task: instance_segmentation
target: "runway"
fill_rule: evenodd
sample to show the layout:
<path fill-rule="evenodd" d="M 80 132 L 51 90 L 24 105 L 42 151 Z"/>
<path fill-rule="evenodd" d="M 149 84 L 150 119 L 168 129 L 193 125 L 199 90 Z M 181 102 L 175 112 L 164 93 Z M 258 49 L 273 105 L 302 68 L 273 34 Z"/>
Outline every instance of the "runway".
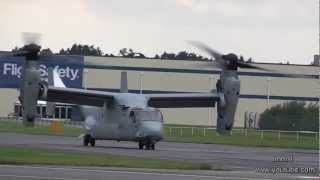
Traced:
<path fill-rule="evenodd" d="M 4 165 L 0 165 L 0 179 L 13 180 L 27 179 L 30 180 L 91 180 L 118 179 L 143 180 L 151 180 L 149 179 L 158 180 L 164 179 L 177 180 L 194 180 L 217 179 L 240 180 L 251 180 L 255 179 L 264 180 L 270 180 L 275 179 L 274 175 L 266 175 L 249 172 L 233 171 L 232 172 L 228 171 L 166 171 L 162 170 L 162 171 L 134 169 L 114 168 L 92 167 L 87 167 L 45 166 L 26 166 Z M 288 176 L 278 175 L 276 179 L 281 179 L 285 180 L 294 179 L 313 179 L 317 177 L 297 176 Z"/>
<path fill-rule="evenodd" d="M 312 150 L 279 149 L 230 146 L 226 145 L 204 144 L 179 143 L 161 142 L 157 144 L 155 151 L 137 150 L 137 143 L 129 142 L 103 141 L 96 141 L 96 147 L 83 147 L 81 139 L 73 137 L 45 136 L 46 135 L 33 135 L 9 133 L 0 133 L 0 145 L 5 146 L 26 147 L 44 149 L 58 150 L 74 152 L 81 152 L 123 155 L 156 159 L 185 160 L 199 162 L 206 162 L 211 164 L 215 167 L 225 170 L 220 173 L 227 172 L 220 177 L 201 177 L 191 176 L 186 177 L 174 176 L 174 179 L 214 179 L 216 178 L 221 179 L 222 176 L 237 172 L 249 175 L 252 172 L 251 177 L 260 179 L 266 177 L 263 172 L 260 172 L 261 168 L 271 169 L 275 167 L 284 168 L 306 168 L 313 169 L 318 172 L 318 168 L 319 156 L 318 151 Z M 314 176 L 315 174 L 306 173 L 297 175 L 295 177 L 310 176 Z M 148 174 L 138 175 L 137 179 L 147 178 Z M 4 178 L 0 176 L 1 179 L 18 179 L 15 177 L 9 177 Z M 122 179 L 124 179 L 126 174 L 121 172 Z M 293 158 L 288 161 L 287 157 Z M 0 172 L 1 176 L 4 174 Z M 279 157 L 281 161 L 279 163 Z"/>

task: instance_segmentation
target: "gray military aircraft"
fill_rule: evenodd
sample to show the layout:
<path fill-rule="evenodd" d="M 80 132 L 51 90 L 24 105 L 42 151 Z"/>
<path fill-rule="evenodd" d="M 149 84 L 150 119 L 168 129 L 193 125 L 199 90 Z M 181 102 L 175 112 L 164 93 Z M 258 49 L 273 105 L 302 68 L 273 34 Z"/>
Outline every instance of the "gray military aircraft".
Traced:
<path fill-rule="evenodd" d="M 79 105 L 80 112 L 85 123 L 84 127 L 86 132 L 83 138 L 83 146 L 89 145 L 95 146 L 95 140 L 137 141 L 139 145 L 139 149 L 155 149 L 155 144 L 163 138 L 163 117 L 161 112 L 158 108 L 174 108 L 197 107 L 214 107 L 217 102 L 217 132 L 224 134 L 228 134 L 232 129 L 240 92 L 240 82 L 237 69 L 241 68 L 262 69 L 244 62 L 234 54 L 229 54 L 223 55 L 201 43 L 197 42 L 192 42 L 192 44 L 208 53 L 216 60 L 209 64 L 221 68 L 220 78 L 216 84 L 217 89 L 207 93 L 184 93 L 162 94 L 140 94 L 128 93 L 126 72 L 122 72 L 121 81 L 121 87 L 119 93 L 70 88 L 65 87 L 57 75 L 53 75 L 55 83 L 58 86 L 52 86 L 40 79 L 38 67 L 39 52 L 41 47 L 34 43 L 26 45 L 18 52 L 14 55 L 25 57 L 25 63 L 22 77 L 19 97 L 23 110 L 23 123 L 27 126 L 33 126 L 36 115 L 36 106 L 38 100 L 53 102 L 67 103 Z"/>

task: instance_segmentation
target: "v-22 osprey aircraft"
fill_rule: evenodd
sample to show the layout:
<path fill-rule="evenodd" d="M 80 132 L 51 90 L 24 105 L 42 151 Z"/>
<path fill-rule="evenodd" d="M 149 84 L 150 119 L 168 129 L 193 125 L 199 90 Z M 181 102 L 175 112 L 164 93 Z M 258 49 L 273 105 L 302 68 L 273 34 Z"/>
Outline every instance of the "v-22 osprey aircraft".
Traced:
<path fill-rule="evenodd" d="M 192 42 L 193 45 L 203 50 L 213 56 L 215 61 L 209 62 L 209 65 L 221 68 L 220 78 L 216 84 L 217 89 L 207 93 L 181 93 L 159 94 L 140 94 L 128 93 L 126 72 L 122 72 L 121 79 L 121 87 L 119 93 L 80 89 L 65 87 L 56 72 L 52 74 L 56 86 L 41 80 L 38 67 L 39 52 L 41 47 L 35 43 L 31 43 L 24 46 L 20 51 L 13 55 L 25 57 L 25 63 L 23 71 L 23 75 L 20 87 L 20 94 L 19 98 L 22 105 L 23 123 L 27 126 L 33 126 L 36 115 L 36 106 L 38 100 L 53 102 L 67 103 L 79 105 L 80 112 L 84 122 L 85 133 L 83 137 L 83 145 L 86 146 L 90 145 L 95 147 L 95 140 L 102 140 L 133 141 L 138 142 L 139 149 L 154 150 L 157 142 L 163 139 L 164 133 L 162 112 L 157 108 L 174 108 L 197 107 L 214 107 L 217 103 L 217 121 L 216 130 L 221 134 L 229 134 L 232 129 L 240 92 L 240 81 L 238 77 L 238 67 L 242 68 L 263 69 L 247 63 L 238 58 L 235 54 L 229 54 L 223 55 L 199 42 Z"/>

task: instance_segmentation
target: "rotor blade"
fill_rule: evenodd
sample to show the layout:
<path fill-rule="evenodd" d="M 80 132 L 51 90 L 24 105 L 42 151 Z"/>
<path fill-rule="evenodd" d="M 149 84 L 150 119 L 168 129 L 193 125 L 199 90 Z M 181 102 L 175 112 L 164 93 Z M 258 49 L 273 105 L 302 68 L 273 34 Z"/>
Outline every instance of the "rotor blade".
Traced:
<path fill-rule="evenodd" d="M 32 32 L 23 32 L 22 35 L 22 40 L 24 44 L 24 45 L 33 44 L 40 44 L 41 38 L 42 35 L 40 33 Z"/>
<path fill-rule="evenodd" d="M 245 63 L 238 63 L 238 67 L 243 68 L 256 69 L 264 71 L 271 72 L 274 74 L 277 74 L 279 77 L 284 76 L 282 77 L 298 78 L 309 78 L 310 75 L 296 74 L 288 73 L 287 71 L 287 73 L 283 71 L 280 71 L 267 68 L 264 68 L 252 65 L 253 64 Z"/>
<path fill-rule="evenodd" d="M 238 67 L 243 68 L 252 69 L 256 69 L 264 71 L 268 71 L 272 72 L 274 70 L 269 69 L 256 66 L 248 63 L 238 62 Z"/>
<path fill-rule="evenodd" d="M 198 48 L 203 51 L 207 52 L 209 54 L 213 57 L 215 58 L 215 60 L 221 59 L 222 54 L 217 51 L 212 49 L 203 43 L 202 42 L 194 41 L 188 41 L 190 44 Z"/>
<path fill-rule="evenodd" d="M 213 66 L 216 66 L 220 68 L 224 69 L 226 65 L 225 66 L 225 62 L 222 57 L 222 54 L 217 51 L 213 49 L 212 49 L 203 43 L 202 42 L 194 41 L 188 41 L 190 44 L 211 55 L 213 58 L 214 56 L 215 61 L 215 65 Z"/>
<path fill-rule="evenodd" d="M 216 61 L 209 61 L 205 62 L 201 62 L 201 63 L 196 65 L 196 67 L 198 67 L 202 69 L 208 69 L 217 68 L 221 68 L 221 65 Z"/>

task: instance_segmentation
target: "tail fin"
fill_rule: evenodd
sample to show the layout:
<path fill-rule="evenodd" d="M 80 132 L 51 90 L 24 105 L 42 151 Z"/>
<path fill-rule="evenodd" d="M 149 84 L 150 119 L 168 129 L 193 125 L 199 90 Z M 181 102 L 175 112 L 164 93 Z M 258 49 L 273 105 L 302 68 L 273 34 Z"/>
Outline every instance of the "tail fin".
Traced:
<path fill-rule="evenodd" d="M 50 71 L 52 75 L 51 74 L 52 78 L 52 84 L 53 82 L 52 86 L 57 87 L 61 87 L 65 88 L 66 87 L 59 75 L 56 69 L 49 68 L 49 73 L 48 71 L 49 75 L 48 73 L 48 79 L 50 76 Z M 49 85 L 51 85 L 50 83 Z"/>
<path fill-rule="evenodd" d="M 121 83 L 120 92 L 123 93 L 128 93 L 128 87 L 127 76 L 127 72 L 123 71 L 121 73 Z"/>
<path fill-rule="evenodd" d="M 48 102 L 47 100 L 46 105 L 46 116 L 49 118 L 53 118 L 54 116 L 55 110 L 54 112 L 55 108 L 55 104 L 52 102 Z M 50 67 L 48 69 L 48 85 L 53 86 L 54 86 L 53 69 L 54 68 Z"/>
<path fill-rule="evenodd" d="M 59 76 L 59 75 L 55 68 L 54 70 L 52 67 L 49 67 L 48 70 L 48 83 L 50 86 L 61 87 L 66 87 Z M 46 109 L 46 113 L 47 117 L 51 118 L 54 116 L 55 110 L 55 103 L 53 102 L 48 102 L 47 100 Z"/>

